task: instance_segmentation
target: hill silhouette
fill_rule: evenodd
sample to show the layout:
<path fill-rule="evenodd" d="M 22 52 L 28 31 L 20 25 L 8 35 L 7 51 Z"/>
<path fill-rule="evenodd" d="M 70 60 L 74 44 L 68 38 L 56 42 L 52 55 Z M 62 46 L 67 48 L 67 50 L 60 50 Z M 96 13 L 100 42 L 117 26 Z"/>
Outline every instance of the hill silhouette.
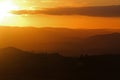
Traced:
<path fill-rule="evenodd" d="M 42 53 L 38 54 L 32 53 L 25 51 L 12 47 L 6 47 L 8 48 L 4 48 L 0 49 L 0 77 L 1 75 L 0 79 L 9 80 L 22 80 L 20 79 L 25 80 L 27 79 L 32 80 L 37 80 L 42 79 L 40 80 L 53 79 L 57 79 L 55 78 L 59 79 L 64 78 L 64 76 L 69 72 L 67 72 L 69 68 L 67 67 L 73 64 L 74 64 L 76 63 L 71 63 L 76 61 L 76 59 L 64 57 L 56 53 L 50 54 L 46 53 Z"/>
<path fill-rule="evenodd" d="M 58 52 L 62 55 L 67 56 L 81 56 L 79 55 L 81 51 L 80 49 L 81 45 L 81 43 L 82 39 L 89 38 L 87 37 L 103 34 L 109 34 L 115 32 L 120 32 L 120 30 L 118 29 L 75 29 L 59 28 L 34 28 L 28 27 L 24 28 L 16 27 L 0 27 L 0 44 L 0 48 L 9 46 L 13 46 L 21 49 L 27 51 L 38 52 L 36 53 L 43 52 Z"/>
<path fill-rule="evenodd" d="M 33 58 L 35 58 L 38 59 L 36 58 L 41 59 L 47 59 L 45 58 L 50 59 L 50 57 L 52 61 L 52 59 L 56 59 L 65 58 L 57 53 L 34 53 L 26 51 L 13 47 L 7 47 L 5 48 L 1 48 L 0 51 L 0 59 L 3 59 L 6 61 L 8 60 L 8 61 L 16 59 L 16 60 L 20 60 L 29 59 L 29 60 Z M 0 60 L 2 61 L 4 60 Z"/>
<path fill-rule="evenodd" d="M 109 34 L 99 35 L 92 36 L 86 39 L 83 44 L 84 45 L 84 49 L 86 52 L 87 53 L 91 54 L 89 53 L 94 54 L 102 54 L 100 53 L 105 54 L 120 54 L 120 33 L 113 33 Z"/>
<path fill-rule="evenodd" d="M 120 62 L 119 64 L 120 59 L 120 55 L 118 54 L 97 55 L 92 55 L 90 56 L 86 55 L 82 56 L 82 55 L 78 58 L 68 57 L 62 56 L 56 53 L 50 54 L 46 53 L 42 53 L 38 54 L 32 53 L 25 51 L 12 47 L 6 47 L 8 48 L 4 48 L 0 49 L 0 56 L 3 56 L 1 57 L 0 58 L 0 79 L 3 80 L 42 80 L 63 80 L 90 80 L 88 79 L 97 80 L 104 80 L 108 79 L 110 80 L 119 79 L 118 73 L 116 72 L 120 72 Z"/>

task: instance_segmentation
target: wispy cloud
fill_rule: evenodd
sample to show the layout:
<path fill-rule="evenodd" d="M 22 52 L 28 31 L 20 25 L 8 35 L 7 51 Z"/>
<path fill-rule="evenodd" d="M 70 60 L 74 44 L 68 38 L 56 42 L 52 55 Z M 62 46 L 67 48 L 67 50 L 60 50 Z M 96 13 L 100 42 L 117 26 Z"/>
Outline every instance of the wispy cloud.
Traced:
<path fill-rule="evenodd" d="M 49 8 L 41 10 L 24 10 L 12 11 L 11 13 L 19 15 L 25 15 L 23 14 L 34 15 L 40 14 L 53 15 L 80 15 L 89 16 L 104 17 L 120 17 L 120 5 L 114 5 L 112 6 L 99 6 L 85 7 L 65 7 L 53 8 Z"/>

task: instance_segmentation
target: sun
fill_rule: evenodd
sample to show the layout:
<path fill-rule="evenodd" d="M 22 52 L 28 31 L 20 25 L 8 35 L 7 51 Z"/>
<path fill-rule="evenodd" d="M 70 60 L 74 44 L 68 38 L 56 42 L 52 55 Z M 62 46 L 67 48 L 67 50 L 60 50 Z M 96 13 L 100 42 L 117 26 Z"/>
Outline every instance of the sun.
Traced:
<path fill-rule="evenodd" d="M 14 4 L 13 3 L 11 0 L 5 0 L 2 2 L 0 2 L 0 21 L 3 19 L 7 16 L 13 15 L 9 13 L 11 12 L 9 11 L 16 10 L 17 10 L 17 6 Z"/>

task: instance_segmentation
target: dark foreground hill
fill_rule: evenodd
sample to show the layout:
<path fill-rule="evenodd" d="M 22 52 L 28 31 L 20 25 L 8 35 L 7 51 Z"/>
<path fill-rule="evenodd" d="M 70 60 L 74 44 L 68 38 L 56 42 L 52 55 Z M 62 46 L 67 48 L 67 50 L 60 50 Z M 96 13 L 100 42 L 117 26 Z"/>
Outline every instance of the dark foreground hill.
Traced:
<path fill-rule="evenodd" d="M 81 55 L 81 57 L 77 58 L 65 57 L 58 54 L 48 54 L 46 53 L 36 54 L 25 51 L 23 51 L 19 49 L 11 47 L 6 48 L 0 49 L 0 80 L 115 80 L 116 78 L 120 79 L 119 77 L 120 67 L 120 55 L 100 55 L 94 56 Z"/>

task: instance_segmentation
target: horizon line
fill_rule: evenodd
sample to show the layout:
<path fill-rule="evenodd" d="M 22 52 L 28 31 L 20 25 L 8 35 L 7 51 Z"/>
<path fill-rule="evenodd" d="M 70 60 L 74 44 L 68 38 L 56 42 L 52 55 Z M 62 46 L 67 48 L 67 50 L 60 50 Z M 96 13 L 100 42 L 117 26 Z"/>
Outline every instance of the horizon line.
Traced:
<path fill-rule="evenodd" d="M 120 29 L 120 28 L 75 28 L 77 27 L 74 28 L 70 27 L 72 28 L 64 27 L 44 27 L 32 26 L 8 26 L 0 25 L 0 28 L 30 28 L 43 29 L 73 29 L 74 30 L 78 29 L 81 30 L 79 29 L 84 30 L 98 30 L 96 29 L 104 30 L 108 30 L 111 29 L 109 30 L 114 29 Z"/>

